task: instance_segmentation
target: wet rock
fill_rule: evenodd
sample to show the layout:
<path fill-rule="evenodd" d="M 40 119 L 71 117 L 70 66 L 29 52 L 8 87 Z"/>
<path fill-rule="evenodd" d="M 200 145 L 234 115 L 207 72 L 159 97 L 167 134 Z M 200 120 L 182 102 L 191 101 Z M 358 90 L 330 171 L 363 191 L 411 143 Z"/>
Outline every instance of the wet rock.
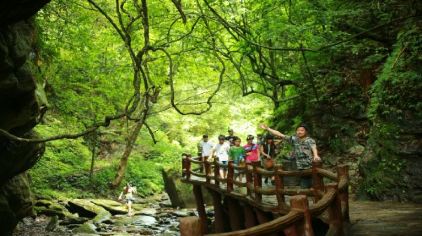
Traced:
<path fill-rule="evenodd" d="M 114 219 L 114 223 L 116 226 L 133 225 L 138 225 L 147 226 L 155 224 L 157 221 L 154 217 L 150 216 L 142 215 L 136 215 L 134 216 L 121 216 Z"/>
<path fill-rule="evenodd" d="M 98 232 L 96 231 L 97 227 L 91 222 L 87 222 L 81 225 L 77 228 L 73 230 L 74 233 L 83 234 L 95 234 Z"/>
<path fill-rule="evenodd" d="M 65 207 L 57 202 L 51 200 L 43 199 L 38 199 L 35 203 L 34 207 L 36 212 L 39 214 L 43 214 L 49 216 L 57 216 L 62 219 L 65 218 L 74 219 L 79 217 L 77 216 L 79 215 L 70 213 Z"/>
<path fill-rule="evenodd" d="M 51 217 L 51 218 L 47 226 L 46 225 L 46 230 L 49 231 L 54 231 L 54 229 L 56 229 L 59 224 L 58 220 L 58 216 L 55 216 Z"/>
<path fill-rule="evenodd" d="M 125 206 L 121 203 L 113 200 L 105 199 L 92 199 L 91 202 L 97 205 L 102 207 L 114 215 L 117 214 L 126 214 L 127 212 L 127 210 Z"/>
<path fill-rule="evenodd" d="M 174 215 L 178 217 L 185 217 L 189 216 L 189 212 L 185 209 L 181 209 L 183 210 L 177 210 L 173 212 Z"/>
<path fill-rule="evenodd" d="M 93 222 L 96 223 L 100 223 L 104 221 L 109 220 L 112 214 L 103 208 L 93 203 L 89 200 L 81 199 L 73 199 L 68 202 L 70 212 L 76 212 L 81 216 L 85 216 L 91 218 L 93 218 Z"/>
<path fill-rule="evenodd" d="M 138 212 L 136 213 L 140 215 L 144 215 L 155 216 L 157 212 L 158 211 L 154 208 L 143 208 L 145 209 L 142 209 Z"/>

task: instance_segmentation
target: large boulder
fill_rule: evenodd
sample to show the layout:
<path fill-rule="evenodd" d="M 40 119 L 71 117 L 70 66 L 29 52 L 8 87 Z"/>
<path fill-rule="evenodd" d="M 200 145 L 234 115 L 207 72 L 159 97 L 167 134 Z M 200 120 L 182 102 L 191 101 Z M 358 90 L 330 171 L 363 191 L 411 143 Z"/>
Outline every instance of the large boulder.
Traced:
<path fill-rule="evenodd" d="M 73 199 L 68 202 L 68 208 L 71 212 L 75 212 L 79 214 L 81 216 L 85 216 L 91 218 L 92 216 L 92 222 L 95 223 L 100 223 L 109 220 L 111 217 L 111 213 L 106 210 L 102 207 L 95 204 L 89 200 L 83 199 Z"/>
<path fill-rule="evenodd" d="M 4 184 L 0 188 L 0 235 L 11 235 L 19 220 L 29 215 L 34 215 L 32 204 L 32 196 L 29 188 L 29 184 L 27 176 L 25 173 L 16 176 L 9 180 Z"/>
<path fill-rule="evenodd" d="M 35 31 L 33 21 L 28 19 L 50 0 L 17 0 L 15 1 L 0 1 L 0 125 L 0 129 L 19 136 L 34 137 L 30 132 L 37 122 L 40 111 L 40 105 L 35 95 L 36 83 L 34 78 L 31 74 L 28 58 L 34 47 Z M 43 153 L 43 145 L 37 144 L 25 144 L 12 141 L 4 136 L 0 136 L 0 235 L 11 235 L 14 228 L 19 220 L 25 216 L 32 214 L 32 201 L 28 181 L 26 175 L 21 173 L 33 166 Z"/>

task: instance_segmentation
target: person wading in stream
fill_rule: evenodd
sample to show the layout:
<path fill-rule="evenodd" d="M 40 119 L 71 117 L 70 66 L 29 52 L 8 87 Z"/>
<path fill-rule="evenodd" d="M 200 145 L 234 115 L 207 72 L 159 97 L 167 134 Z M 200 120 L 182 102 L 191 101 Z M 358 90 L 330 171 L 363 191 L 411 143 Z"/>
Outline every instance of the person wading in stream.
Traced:
<path fill-rule="evenodd" d="M 260 127 L 265 130 L 266 130 L 275 136 L 280 137 L 284 140 L 291 144 L 293 148 L 291 158 L 295 160 L 296 164 L 298 170 L 304 170 L 312 168 L 312 161 L 321 161 L 316 146 L 314 139 L 308 137 L 308 129 L 306 125 L 302 124 L 297 127 L 295 136 L 286 135 L 276 130 L 269 128 L 266 124 L 261 124 Z M 312 180 L 309 176 L 301 177 L 300 184 L 302 188 L 310 188 L 312 184 Z"/>
<path fill-rule="evenodd" d="M 135 199 L 134 198 L 133 194 L 135 194 L 137 193 L 137 189 L 135 186 L 131 186 L 130 182 L 129 184 L 128 182 L 119 196 L 118 199 L 119 200 L 123 200 L 123 196 L 126 203 L 126 206 L 128 210 L 128 216 L 130 216 L 134 215 L 132 208 L 132 204 Z"/>

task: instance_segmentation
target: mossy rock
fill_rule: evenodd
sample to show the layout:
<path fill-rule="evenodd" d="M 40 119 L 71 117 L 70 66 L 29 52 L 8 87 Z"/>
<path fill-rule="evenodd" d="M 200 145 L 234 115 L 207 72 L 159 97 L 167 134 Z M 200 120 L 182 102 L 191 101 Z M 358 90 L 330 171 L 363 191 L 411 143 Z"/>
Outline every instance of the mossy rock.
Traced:
<path fill-rule="evenodd" d="M 193 194 L 193 189 L 192 185 L 181 182 L 181 176 L 178 170 L 170 169 L 162 169 L 162 178 L 163 176 L 165 190 L 169 196 L 171 202 L 173 207 L 188 208 L 196 207 L 195 198 Z M 212 204 L 212 199 L 208 191 L 204 188 L 202 188 L 203 197 L 206 204 Z"/>
<path fill-rule="evenodd" d="M 126 214 L 127 212 L 127 210 L 125 206 L 121 203 L 113 200 L 105 199 L 92 199 L 91 202 L 97 205 L 102 207 L 114 215 L 117 214 Z"/>

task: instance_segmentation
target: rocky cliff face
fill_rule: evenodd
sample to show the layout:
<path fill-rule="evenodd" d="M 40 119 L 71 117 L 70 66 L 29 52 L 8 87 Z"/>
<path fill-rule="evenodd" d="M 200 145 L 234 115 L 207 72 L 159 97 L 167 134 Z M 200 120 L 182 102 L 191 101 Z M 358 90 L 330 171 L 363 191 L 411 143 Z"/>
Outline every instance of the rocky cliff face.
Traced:
<path fill-rule="evenodd" d="M 25 137 L 36 137 L 31 130 L 36 125 L 39 114 L 40 105 L 37 101 L 35 94 L 36 83 L 29 66 L 34 40 L 35 31 L 33 21 L 28 19 L 49 1 L 47 0 L 20 0 L 16 1 L 0 1 L 0 128 L 13 134 Z M 32 204 L 28 180 L 24 171 L 33 166 L 43 153 L 44 145 L 40 144 L 27 144 L 13 141 L 5 137 L 0 137 L 0 235 L 10 235 L 19 219 L 32 213 Z"/>

